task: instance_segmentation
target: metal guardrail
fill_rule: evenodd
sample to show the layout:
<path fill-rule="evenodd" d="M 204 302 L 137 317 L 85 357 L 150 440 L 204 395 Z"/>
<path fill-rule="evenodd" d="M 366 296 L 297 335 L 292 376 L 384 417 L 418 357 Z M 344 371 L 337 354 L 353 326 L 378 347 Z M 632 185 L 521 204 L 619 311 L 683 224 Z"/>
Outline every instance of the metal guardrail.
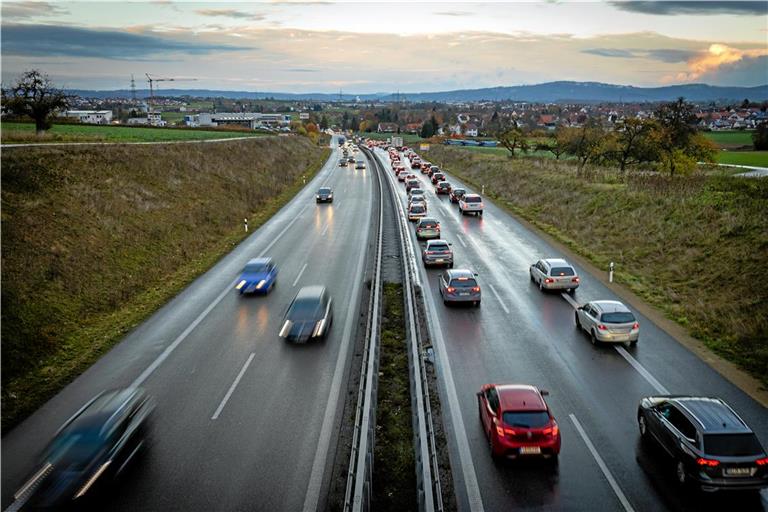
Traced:
<path fill-rule="evenodd" d="M 408 318 L 408 341 L 414 439 L 419 507 L 420 512 L 440 512 L 444 510 L 430 400 L 424 359 L 421 355 L 422 339 L 417 320 L 415 296 L 416 287 L 420 285 L 415 265 L 417 261 L 409 233 L 409 225 L 402 203 L 398 198 L 392 176 L 386 170 L 376 154 L 371 157 L 376 160 L 377 166 L 386 180 L 396 209 L 404 267 L 405 310 Z"/>
<path fill-rule="evenodd" d="M 377 394 L 379 362 L 381 299 L 381 272 L 383 217 L 383 190 L 381 174 L 377 173 L 379 188 L 379 225 L 375 252 L 374 269 L 372 284 L 371 300 L 369 304 L 365 343 L 352 442 L 344 502 L 344 512 L 366 512 L 370 510 L 374 456 Z M 375 156 L 368 154 L 373 165 L 377 164 Z"/>

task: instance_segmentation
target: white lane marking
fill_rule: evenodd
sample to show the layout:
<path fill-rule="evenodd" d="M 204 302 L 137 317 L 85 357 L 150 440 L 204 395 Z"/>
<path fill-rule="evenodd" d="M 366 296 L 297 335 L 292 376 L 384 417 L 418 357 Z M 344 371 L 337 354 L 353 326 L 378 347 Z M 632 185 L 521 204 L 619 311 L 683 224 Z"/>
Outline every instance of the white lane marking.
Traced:
<path fill-rule="evenodd" d="M 634 368 L 660 393 L 666 395 L 671 393 L 664 386 L 633 357 L 621 346 L 614 346 L 615 350 Z"/>
<path fill-rule="evenodd" d="M 573 299 L 567 292 L 562 292 L 561 295 L 575 310 L 577 308 L 581 305 Z"/>
<path fill-rule="evenodd" d="M 301 276 L 307 267 L 307 265 L 309 264 L 305 263 L 293 282 L 292 287 L 295 287 L 299 280 Z"/>
<path fill-rule="evenodd" d="M 324 237 L 326 234 L 330 225 L 328 222 L 324 228 L 321 233 L 321 237 Z"/>
<path fill-rule="evenodd" d="M 669 390 L 662 385 L 647 369 L 621 346 L 614 345 L 614 349 L 652 386 L 655 390 L 661 394 L 670 394 Z M 572 298 L 566 292 L 560 293 L 574 308 L 578 308 L 579 304 Z"/>
<path fill-rule="evenodd" d="M 447 394 L 448 404 L 453 431 L 459 453 L 460 465 L 470 511 L 475 512 L 483 512 L 484 508 L 466 431 L 460 409 L 456 388 L 447 354 L 446 347 L 436 312 L 435 302 L 428 288 L 423 289 L 428 314 L 427 319 L 428 329 L 432 336 L 439 360 L 440 376 Z M 418 268 L 417 278 L 423 275 L 425 282 L 428 282 L 426 271 L 422 266 L 417 265 L 413 268 Z M 406 236 L 407 245 L 411 253 L 413 241 L 410 236 Z"/>
<path fill-rule="evenodd" d="M 230 398 L 245 372 L 251 363 L 255 355 L 255 352 L 252 352 L 245 363 L 216 410 L 210 420 L 216 420 L 219 416 L 225 406 Z"/>
<path fill-rule="evenodd" d="M 616 495 L 626 512 L 634 512 L 634 509 L 626 497 L 600 455 L 597 451 L 578 420 L 574 414 L 568 414 L 581 437 Z"/>
<path fill-rule="evenodd" d="M 457 234 L 456 238 L 457 238 L 460 243 L 466 248 L 468 247 L 466 243 L 461 236 Z"/>
<path fill-rule="evenodd" d="M 199 324 L 231 290 L 236 285 L 236 279 L 226 287 L 206 308 L 151 364 L 132 382 L 131 387 L 139 387 L 164 361 L 175 349 Z M 259 258 L 272 248 L 277 242 L 306 210 L 309 206 L 307 203 L 291 220 L 272 240 L 259 254 Z M 318 175 L 318 176 L 327 170 L 328 162 Z M 256 236 L 257 232 L 251 236 Z M 295 197 L 299 197 L 300 193 Z"/>
<path fill-rule="evenodd" d="M 508 308 L 505 304 L 502 298 L 495 288 L 491 283 L 488 283 L 488 285 L 498 300 L 501 306 L 508 315 L 510 312 Z"/>
<path fill-rule="evenodd" d="M 345 364 L 348 358 L 352 325 L 356 318 L 355 311 L 358 305 L 357 298 L 359 294 L 361 279 L 366 252 L 361 249 L 351 297 L 354 298 L 351 302 L 344 328 L 341 346 L 339 350 L 328 400 L 326 408 L 308 485 L 303 508 L 303 512 L 315 512 L 318 507 L 324 476 L 325 465 L 328 455 L 331 437 L 334 433 L 334 420 L 339 399 Z M 370 232 L 370 223 L 367 221 L 363 239 L 368 241 Z M 372 204 L 373 187 L 371 187 L 368 204 Z M 370 217 L 370 207 L 369 207 L 367 217 Z"/>

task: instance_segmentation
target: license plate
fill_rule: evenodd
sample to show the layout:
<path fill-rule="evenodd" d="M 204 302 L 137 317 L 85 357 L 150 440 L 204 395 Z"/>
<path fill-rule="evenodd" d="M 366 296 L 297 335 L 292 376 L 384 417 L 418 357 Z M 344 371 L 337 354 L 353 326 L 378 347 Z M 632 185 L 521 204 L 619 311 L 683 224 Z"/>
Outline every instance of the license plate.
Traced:
<path fill-rule="evenodd" d="M 736 468 L 726 468 L 725 474 L 729 476 L 752 476 L 752 468 L 746 468 L 738 467 Z"/>
<path fill-rule="evenodd" d="M 463 292 L 458 294 L 461 296 L 467 296 L 471 295 L 467 292 Z"/>
<path fill-rule="evenodd" d="M 528 447 L 521 447 L 520 450 L 520 454 L 524 455 L 539 454 L 541 453 L 541 448 L 537 446 L 530 446 Z"/>
<path fill-rule="evenodd" d="M 444 261 L 444 259 L 436 259 L 435 262 L 439 263 L 443 263 Z"/>

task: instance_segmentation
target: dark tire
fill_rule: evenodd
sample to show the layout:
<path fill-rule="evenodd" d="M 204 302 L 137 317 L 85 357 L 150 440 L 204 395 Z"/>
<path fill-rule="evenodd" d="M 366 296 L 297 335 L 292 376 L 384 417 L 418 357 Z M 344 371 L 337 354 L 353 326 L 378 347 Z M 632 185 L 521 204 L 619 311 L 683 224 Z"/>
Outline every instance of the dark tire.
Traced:
<path fill-rule="evenodd" d="M 590 339 L 591 343 L 595 346 L 597 346 L 599 342 L 598 341 L 594 332 L 594 330 L 590 331 Z"/>
<path fill-rule="evenodd" d="M 542 292 L 544 292 L 543 282 L 541 279 L 538 284 L 539 290 Z"/>
<path fill-rule="evenodd" d="M 638 428 L 642 439 L 645 440 L 648 438 L 647 421 L 643 413 L 638 413 Z"/>
<path fill-rule="evenodd" d="M 633 341 L 630 341 L 629 346 L 632 347 L 636 347 L 639 340 L 639 338 Z"/>
<path fill-rule="evenodd" d="M 529 277 L 531 282 L 535 282 L 533 275 L 529 270 Z"/>
<path fill-rule="evenodd" d="M 449 265 L 449 268 L 453 268 L 454 266 L 453 262 L 452 261 Z"/>
<path fill-rule="evenodd" d="M 445 306 L 449 306 L 449 302 L 445 299 L 443 299 L 443 302 Z"/>
<path fill-rule="evenodd" d="M 478 212 L 478 214 L 481 218 L 483 215 L 483 211 L 479 211 L 481 212 Z"/>
<path fill-rule="evenodd" d="M 575 317 L 575 324 L 576 328 L 580 331 L 582 330 L 582 326 L 579 319 L 578 314 L 577 312 L 574 313 Z"/>
<path fill-rule="evenodd" d="M 480 306 L 481 301 L 477 300 L 479 301 L 475 301 L 473 305 L 475 306 L 473 307 L 477 307 L 476 308 Z"/>
<path fill-rule="evenodd" d="M 675 472 L 676 480 L 680 486 L 687 486 L 688 482 L 687 475 L 685 471 L 685 467 L 682 461 L 676 459 Z"/>

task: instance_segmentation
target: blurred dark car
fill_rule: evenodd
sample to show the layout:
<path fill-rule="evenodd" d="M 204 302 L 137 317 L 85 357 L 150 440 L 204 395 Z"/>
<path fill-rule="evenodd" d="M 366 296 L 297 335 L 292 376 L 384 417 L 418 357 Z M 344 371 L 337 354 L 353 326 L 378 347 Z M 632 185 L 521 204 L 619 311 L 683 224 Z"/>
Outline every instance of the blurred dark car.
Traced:
<path fill-rule="evenodd" d="M 330 329 L 333 320 L 332 299 L 324 286 L 316 285 L 301 288 L 287 310 L 279 335 L 289 341 L 306 342 L 312 338 L 324 338 Z"/>
<path fill-rule="evenodd" d="M 333 202 L 333 192 L 331 188 L 327 187 L 321 187 L 316 194 L 316 203 L 327 202 Z"/>
<path fill-rule="evenodd" d="M 145 445 L 149 419 L 154 407 L 154 401 L 141 387 L 103 391 L 84 406 L 62 426 L 46 449 L 36 470 L 14 495 L 14 502 L 9 509 L 18 510 L 22 508 L 49 509 L 79 508 L 83 501 L 108 482 L 119 476 Z"/>

